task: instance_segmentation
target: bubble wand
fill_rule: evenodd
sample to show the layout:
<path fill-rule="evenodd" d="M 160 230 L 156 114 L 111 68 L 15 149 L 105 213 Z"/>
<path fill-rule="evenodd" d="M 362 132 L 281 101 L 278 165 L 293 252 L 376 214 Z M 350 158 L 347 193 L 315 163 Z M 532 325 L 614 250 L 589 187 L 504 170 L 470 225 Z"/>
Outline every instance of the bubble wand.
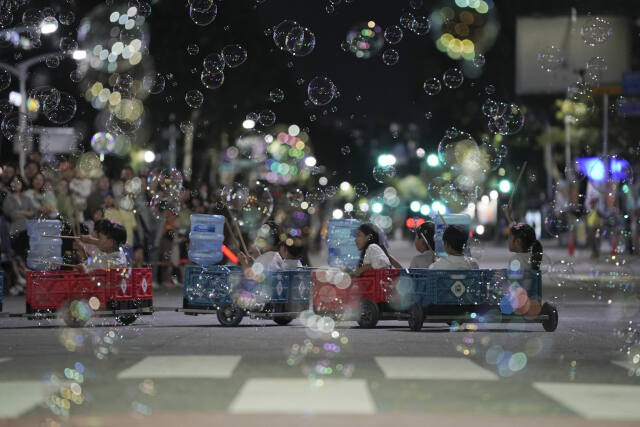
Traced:
<path fill-rule="evenodd" d="M 528 162 L 525 160 L 522 166 L 518 177 L 514 186 L 514 188 L 507 205 L 503 206 L 503 210 L 507 219 L 510 223 L 514 222 L 512 216 L 511 218 L 512 205 L 514 197 L 519 185 L 520 181 L 527 166 Z"/>
<path fill-rule="evenodd" d="M 227 206 L 226 208 L 227 212 L 232 220 L 236 229 L 241 244 L 244 251 L 245 255 L 249 256 L 249 253 L 247 249 L 246 245 L 242 236 L 242 233 L 236 219 L 232 214 Z"/>

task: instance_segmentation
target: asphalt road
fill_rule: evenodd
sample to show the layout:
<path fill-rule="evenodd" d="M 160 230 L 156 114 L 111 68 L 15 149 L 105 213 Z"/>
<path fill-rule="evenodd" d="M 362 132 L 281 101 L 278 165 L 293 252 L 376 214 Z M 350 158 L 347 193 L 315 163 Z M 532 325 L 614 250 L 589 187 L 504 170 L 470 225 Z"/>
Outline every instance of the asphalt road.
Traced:
<path fill-rule="evenodd" d="M 611 268 L 611 260 L 594 262 L 578 257 L 572 271 L 550 272 L 544 276 L 544 299 L 556 303 L 561 321 L 555 333 L 544 332 L 540 324 L 487 324 L 453 327 L 443 324 L 426 324 L 421 332 L 410 332 L 405 321 L 384 321 L 375 330 L 358 329 L 356 322 L 333 322 L 307 314 L 288 326 L 277 326 L 273 321 L 244 319 L 238 328 L 221 328 L 214 315 L 187 316 L 176 312 L 161 312 L 139 318 L 132 326 L 119 326 L 113 318 L 94 319 L 88 328 L 66 329 L 60 319 L 40 320 L 0 317 L 0 425 L 185 425 L 189 424 L 268 425 L 448 425 L 534 426 L 544 425 L 633 426 L 640 425 L 640 363 L 632 357 L 640 352 L 640 304 L 635 288 L 637 259 L 625 259 L 626 268 Z M 182 298 L 179 290 L 156 290 L 155 306 L 180 306 Z M 5 311 L 23 311 L 24 297 L 5 298 Z M 498 265 L 507 258 L 498 250 L 487 250 L 484 263 Z M 403 262 L 411 251 L 392 246 Z M 624 271 L 626 279 L 616 274 L 598 275 L 595 271 Z"/>

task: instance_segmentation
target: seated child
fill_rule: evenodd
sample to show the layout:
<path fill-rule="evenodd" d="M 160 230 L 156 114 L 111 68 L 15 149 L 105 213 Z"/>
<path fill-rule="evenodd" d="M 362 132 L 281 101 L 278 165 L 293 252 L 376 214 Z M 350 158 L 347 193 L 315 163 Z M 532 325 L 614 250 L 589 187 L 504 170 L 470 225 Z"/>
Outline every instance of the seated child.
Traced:
<path fill-rule="evenodd" d="M 77 266 L 80 271 L 86 272 L 98 269 L 105 269 L 121 267 L 127 267 L 128 263 L 124 252 L 122 246 L 126 244 L 126 229 L 121 225 L 116 223 L 106 222 L 98 232 L 97 249 L 90 258 L 87 256 L 83 243 L 76 241 L 76 246 L 81 257 L 86 259 L 87 263 Z"/>
<path fill-rule="evenodd" d="M 510 227 L 508 240 L 509 250 L 514 253 L 509 262 L 508 270 L 513 271 L 540 270 L 543 252 L 543 248 L 540 242 L 536 239 L 535 230 L 528 224 L 521 223 L 515 224 Z M 513 262 L 517 260 L 517 264 Z"/>
<path fill-rule="evenodd" d="M 359 226 L 356 233 L 355 243 L 358 249 L 361 253 L 358 268 L 350 273 L 355 277 L 360 275 L 363 271 L 371 269 L 391 268 L 391 262 L 386 249 L 380 242 L 377 227 L 372 224 L 366 223 Z"/>
<path fill-rule="evenodd" d="M 477 262 L 473 258 L 465 257 L 463 252 L 468 238 L 468 233 L 463 227 L 456 225 L 449 225 L 445 230 L 443 234 L 443 240 L 444 248 L 448 256 L 439 259 L 428 267 L 429 269 L 440 270 L 456 270 L 479 269 Z"/>
<path fill-rule="evenodd" d="M 435 231 L 435 227 L 434 223 L 429 221 L 430 222 L 425 222 L 418 227 L 415 234 L 414 245 L 416 249 L 421 254 L 415 256 L 411 261 L 409 268 L 429 268 L 429 266 L 435 262 L 435 253 L 433 249 L 435 246 L 434 235 Z"/>
<path fill-rule="evenodd" d="M 300 239 L 291 237 L 288 237 L 285 241 L 280 243 L 279 253 L 283 260 L 283 268 L 287 270 L 291 270 L 303 267 L 301 260 L 300 260 L 303 254 L 304 248 Z"/>
<path fill-rule="evenodd" d="M 253 271 L 258 274 L 264 271 L 282 270 L 284 267 L 284 262 L 278 250 L 280 239 L 280 231 L 278 225 L 271 221 L 266 223 L 259 229 L 256 241 L 256 246 L 262 247 L 262 253 L 254 260 L 252 256 L 240 252 L 239 257 L 240 263 L 244 269 L 251 268 L 256 264 L 262 264 L 261 271 Z"/>

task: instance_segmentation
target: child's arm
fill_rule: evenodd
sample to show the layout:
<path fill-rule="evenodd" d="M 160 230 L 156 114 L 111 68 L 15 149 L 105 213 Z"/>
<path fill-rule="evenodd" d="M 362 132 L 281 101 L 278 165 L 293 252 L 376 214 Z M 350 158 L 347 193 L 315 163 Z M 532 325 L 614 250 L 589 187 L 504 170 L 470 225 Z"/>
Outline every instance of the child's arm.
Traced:
<path fill-rule="evenodd" d="M 388 257 L 392 266 L 392 267 L 400 269 L 404 268 L 403 267 L 401 263 L 391 255 L 389 253 Z"/>

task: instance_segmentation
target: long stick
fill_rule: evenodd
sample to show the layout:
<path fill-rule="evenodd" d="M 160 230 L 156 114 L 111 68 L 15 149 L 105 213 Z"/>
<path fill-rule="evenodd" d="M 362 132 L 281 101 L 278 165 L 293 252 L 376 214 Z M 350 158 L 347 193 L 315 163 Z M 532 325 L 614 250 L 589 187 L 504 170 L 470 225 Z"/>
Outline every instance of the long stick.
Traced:
<path fill-rule="evenodd" d="M 48 235 L 44 234 L 40 236 L 42 237 L 49 238 L 71 239 L 76 240 L 81 238 L 76 236 L 57 235 Z"/>
<path fill-rule="evenodd" d="M 234 224 L 235 227 L 238 234 L 239 239 L 245 254 L 249 257 L 249 253 L 247 249 L 246 245 L 242 236 L 242 233 L 240 229 L 236 219 L 232 214 L 230 210 L 227 205 L 226 209 L 229 216 Z"/>
<path fill-rule="evenodd" d="M 437 210 L 439 216 L 446 228 L 447 226 L 448 228 L 448 225 L 442 214 L 441 214 L 439 210 Z"/>
<path fill-rule="evenodd" d="M 518 177 L 516 182 L 514 186 L 514 189 L 511 195 L 508 204 L 510 210 L 511 208 L 514 197 L 515 194 L 517 190 L 522 177 L 524 172 L 526 169 L 527 165 L 527 161 L 524 161 L 523 165 L 522 166 Z"/>

